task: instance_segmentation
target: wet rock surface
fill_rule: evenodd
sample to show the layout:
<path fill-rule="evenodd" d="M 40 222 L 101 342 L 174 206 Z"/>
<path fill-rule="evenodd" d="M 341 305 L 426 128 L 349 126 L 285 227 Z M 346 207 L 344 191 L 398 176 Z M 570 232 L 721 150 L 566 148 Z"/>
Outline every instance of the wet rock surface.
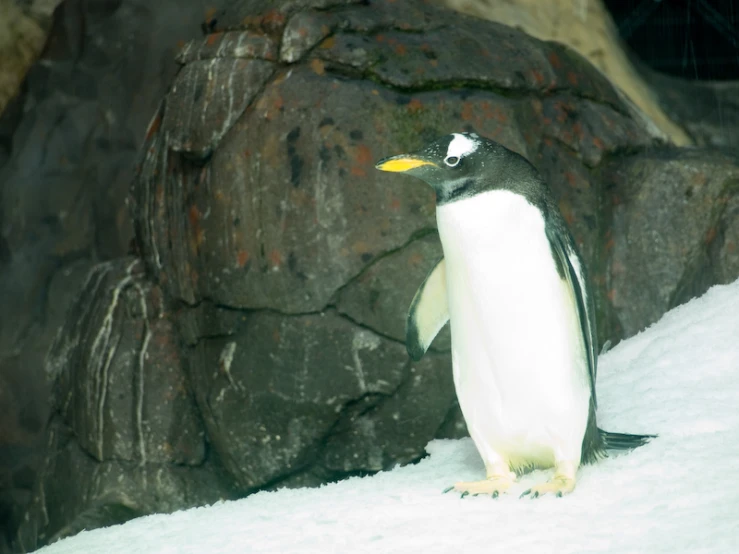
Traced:
<path fill-rule="evenodd" d="M 706 150 L 678 150 L 627 104 L 599 72 L 563 45 L 538 41 L 509 28 L 417 2 L 228 1 L 205 14 L 169 2 L 145 8 L 122 2 L 83 16 L 95 35 L 134 32 L 136 47 L 124 52 L 106 42 L 80 51 L 73 41 L 53 43 L 58 62 L 33 69 L 26 101 L 39 103 L 34 116 L 16 115 L 12 154 L 0 170 L 5 206 L 0 212 L 0 277 L 12 311 L 29 322 L 0 327 L 0 361 L 32 359 L 55 379 L 53 411 L 45 438 L 48 448 L 26 512 L 15 510 L 17 549 L 31 549 L 79 528 L 90 528 L 158 510 L 171 510 L 265 488 L 310 485 L 414 461 L 432 437 L 464 434 L 451 380 L 447 330 L 420 363 L 409 363 L 403 343 L 406 310 L 415 291 L 441 254 L 435 230 L 433 193 L 419 181 L 373 170 L 377 158 L 417 148 L 450 130 L 475 130 L 528 157 L 547 179 L 584 255 L 595 288 L 601 339 L 619 340 L 657 319 L 666 310 L 715 283 L 731 281 L 739 274 L 736 158 Z M 82 4 L 67 3 L 63 38 L 70 38 Z M 121 88 L 110 60 L 122 58 L 132 85 Z M 43 362 L 56 327 L 81 286 L 61 334 Z M 134 31 L 140 21 L 164 31 L 151 46 L 149 26 Z M 6 355 L 32 345 L 36 358 Z M 124 257 L 132 237 L 138 258 Z M 45 296 L 47 282 L 55 283 L 54 301 Z M 123 201 L 134 170 L 129 199 L 130 218 Z M 184 44 L 175 60 L 175 44 L 205 31 Z"/>

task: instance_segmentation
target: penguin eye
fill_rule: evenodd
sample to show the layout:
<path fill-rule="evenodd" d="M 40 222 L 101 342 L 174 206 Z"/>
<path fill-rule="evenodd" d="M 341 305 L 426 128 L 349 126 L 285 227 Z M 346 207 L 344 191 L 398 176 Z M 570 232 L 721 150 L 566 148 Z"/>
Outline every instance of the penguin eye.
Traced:
<path fill-rule="evenodd" d="M 458 165 L 460 161 L 460 158 L 456 156 L 448 156 L 448 157 L 444 159 L 444 163 L 450 167 L 454 167 Z"/>

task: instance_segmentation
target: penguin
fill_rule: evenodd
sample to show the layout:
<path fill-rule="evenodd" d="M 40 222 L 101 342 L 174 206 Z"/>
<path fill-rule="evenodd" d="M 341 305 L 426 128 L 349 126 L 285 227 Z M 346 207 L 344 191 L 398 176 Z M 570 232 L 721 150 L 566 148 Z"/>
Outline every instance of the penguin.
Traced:
<path fill-rule="evenodd" d="M 576 245 L 545 181 L 524 157 L 491 140 L 472 133 L 455 133 L 442 137 L 417 152 L 384 158 L 375 165 L 378 170 L 408 174 L 430 184 L 436 195 L 436 221 L 444 255 L 427 276 L 414 297 L 407 317 L 406 346 L 411 359 L 420 360 L 441 328 L 448 322 L 451 326 L 453 379 L 459 404 L 471 437 L 486 467 L 486 480 L 456 483 L 452 488 L 463 495 L 491 494 L 494 498 L 508 491 L 519 475 L 529 470 L 555 468 L 550 481 L 531 487 L 521 495 L 535 498 L 547 494 L 562 496 L 574 491 L 578 466 L 601 459 L 608 449 L 631 449 L 645 444 L 654 436 L 612 433 L 596 427 L 597 336 L 593 300 L 584 266 Z"/>

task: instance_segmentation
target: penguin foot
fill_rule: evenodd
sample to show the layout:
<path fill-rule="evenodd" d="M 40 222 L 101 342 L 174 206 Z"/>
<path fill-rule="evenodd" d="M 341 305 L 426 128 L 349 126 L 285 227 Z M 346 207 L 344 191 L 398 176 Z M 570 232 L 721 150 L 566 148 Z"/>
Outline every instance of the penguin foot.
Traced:
<path fill-rule="evenodd" d="M 461 493 L 462 498 L 470 494 L 474 496 L 481 494 L 486 494 L 496 498 L 501 494 L 506 492 L 514 481 L 508 476 L 494 476 L 485 480 L 469 482 L 458 482 L 451 488 L 446 490 L 452 490 Z"/>
<path fill-rule="evenodd" d="M 574 462 L 566 461 L 558 461 L 555 465 L 555 473 L 551 480 L 545 483 L 532 487 L 521 494 L 520 498 L 527 496 L 531 498 L 535 498 L 547 494 L 555 494 L 558 498 L 570 493 L 575 489 L 576 479 L 576 472 L 579 464 Z"/>
<path fill-rule="evenodd" d="M 559 475 L 553 477 L 551 480 L 545 483 L 532 487 L 521 494 L 520 498 L 528 497 L 533 498 L 537 498 L 546 494 L 554 494 L 558 497 L 571 493 L 575 488 L 575 479 L 568 477 Z"/>

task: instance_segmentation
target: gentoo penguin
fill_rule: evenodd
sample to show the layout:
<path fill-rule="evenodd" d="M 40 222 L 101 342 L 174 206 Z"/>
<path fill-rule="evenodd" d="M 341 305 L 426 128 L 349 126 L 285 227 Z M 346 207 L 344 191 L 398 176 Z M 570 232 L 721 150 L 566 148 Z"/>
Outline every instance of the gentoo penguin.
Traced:
<path fill-rule="evenodd" d="M 652 436 L 609 433 L 596 426 L 596 326 L 593 303 L 585 270 L 573 239 L 546 183 L 534 167 L 523 157 L 497 143 L 472 133 L 455 133 L 439 139 L 418 152 L 385 158 L 376 164 L 377 170 L 406 173 L 427 182 L 436 192 L 436 218 L 444 256 L 427 277 L 413 299 L 407 321 L 407 350 L 414 360 L 420 359 L 447 320 L 451 324 L 453 377 L 459 403 L 470 434 L 486 468 L 486 480 L 456 483 L 453 488 L 464 495 L 486 493 L 495 497 L 507 491 L 519 473 L 532 468 L 555 468 L 553 478 L 522 493 L 536 497 L 550 492 L 559 496 L 574 491 L 579 464 L 592 462 L 604 455 L 607 448 L 626 449 L 642 445 Z"/>

